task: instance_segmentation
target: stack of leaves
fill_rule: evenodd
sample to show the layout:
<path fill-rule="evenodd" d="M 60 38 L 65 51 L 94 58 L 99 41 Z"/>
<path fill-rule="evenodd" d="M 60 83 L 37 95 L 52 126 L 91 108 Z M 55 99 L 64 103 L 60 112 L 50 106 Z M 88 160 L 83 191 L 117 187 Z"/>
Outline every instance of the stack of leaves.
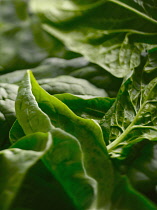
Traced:
<path fill-rule="evenodd" d="M 0 31 L 1 35 L 0 64 L 0 165 L 1 169 L 0 180 L 0 210 L 37 210 L 41 209 L 90 210 L 157 210 L 157 205 L 157 57 L 157 32 L 156 28 L 157 22 L 157 5 L 156 1 L 104 0 L 91 1 L 75 0 L 49 0 L 42 1 L 38 0 L 15 0 L 11 1 L 0 1 Z"/>

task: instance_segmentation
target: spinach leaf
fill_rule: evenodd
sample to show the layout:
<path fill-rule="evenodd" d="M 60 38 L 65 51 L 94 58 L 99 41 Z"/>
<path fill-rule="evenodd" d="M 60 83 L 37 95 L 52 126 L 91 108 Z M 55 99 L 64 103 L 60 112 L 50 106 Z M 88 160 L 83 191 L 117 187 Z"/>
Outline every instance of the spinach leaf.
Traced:
<path fill-rule="evenodd" d="M 10 208 L 15 197 L 27 172 L 44 154 L 48 149 L 50 146 L 52 142 L 51 141 L 50 135 L 41 133 L 37 133 L 25 137 L 21 139 L 10 148 L 5 150 L 0 151 L 0 163 L 1 167 L 0 186 L 0 208 L 3 210 L 10 209 Z"/>
<path fill-rule="evenodd" d="M 23 0 L 21 1 L 14 0 L 10 1 L 0 1 L 0 12 L 1 16 L 0 23 L 1 26 L 0 31 L 0 44 L 1 48 L 0 53 L 1 60 L 0 67 L 0 74 L 8 72 L 19 69 L 31 68 L 37 66 L 41 61 L 50 56 L 61 56 L 66 54 L 66 51 L 63 45 L 55 38 L 49 35 L 43 31 L 39 18 L 31 13 L 29 6 L 27 1 Z"/>
<path fill-rule="evenodd" d="M 42 128 L 44 132 L 51 131 L 53 139 L 53 145 L 42 158 L 44 164 L 55 178 L 62 186 L 74 206 L 79 209 L 100 209 L 98 208 L 107 209 L 135 209 L 135 204 L 140 209 L 150 209 L 155 210 L 156 208 L 153 203 L 144 196 L 135 190 L 130 184 L 126 176 L 121 176 L 115 169 L 111 163 L 104 143 L 101 128 L 93 121 L 88 119 L 84 119 L 77 116 L 63 103 L 57 98 L 46 93 L 38 84 L 30 71 L 28 70 L 21 84 L 18 94 L 16 104 L 17 119 L 27 135 L 30 133 L 36 132 L 41 129 L 40 123 L 35 123 L 41 119 L 48 119 L 44 122 L 48 123 L 48 129 Z M 39 117 L 32 117 L 32 112 Z M 29 103 L 27 107 L 25 105 L 26 101 Z M 97 167 L 98 163 L 102 167 Z M 26 121 L 25 122 L 25 118 L 30 120 Z M 23 94 L 26 90 L 27 94 Z M 37 126 L 36 129 L 32 127 Z M 20 117 L 21 114 L 24 118 Z"/>
<path fill-rule="evenodd" d="M 89 119 L 101 120 L 102 118 L 112 105 L 115 100 L 107 97 L 96 97 L 92 98 L 87 96 L 82 98 L 81 96 L 71 95 L 73 94 L 64 93 L 66 94 L 59 94 L 53 95 L 67 105 L 75 114 L 79 116 L 84 118 Z"/>
<path fill-rule="evenodd" d="M 156 182 L 157 170 L 156 162 L 157 160 L 157 143 L 155 142 L 145 141 L 141 143 L 140 143 L 133 148 L 128 153 L 126 160 L 122 161 L 122 163 L 121 163 L 124 167 L 125 168 L 125 172 L 131 182 L 131 183 L 138 191 L 142 193 L 155 203 L 157 203 L 157 192 L 156 188 L 157 180 Z"/>
<path fill-rule="evenodd" d="M 72 210 L 76 210 L 76 208 L 71 200 L 70 200 L 65 191 L 58 181 L 54 178 L 41 159 L 38 162 L 32 166 L 26 174 L 24 179 L 16 196 L 12 204 L 11 208 L 12 210 L 21 209 L 33 210 L 44 209 L 51 210 L 52 208 L 55 210 L 59 209 Z"/>
<path fill-rule="evenodd" d="M 27 134 L 35 132 L 39 130 L 45 132 L 53 130 L 53 126 L 60 128 L 66 132 L 74 136 L 80 143 L 84 158 L 84 164 L 86 169 L 87 175 L 96 180 L 97 184 L 97 190 L 96 204 L 98 208 L 102 206 L 108 206 L 112 190 L 113 189 L 109 187 L 113 184 L 112 168 L 107 152 L 103 139 L 102 132 L 98 124 L 91 120 L 84 119 L 77 116 L 63 103 L 55 97 L 50 95 L 41 88 L 38 84 L 33 76 L 29 70 L 23 80 L 20 86 L 16 102 L 16 108 L 17 118 L 25 133 Z M 99 163 L 102 167 L 98 168 L 95 166 Z M 92 149 L 89 155 L 89 148 L 93 148 Z M 84 141 L 84 139 L 88 139 L 88 141 Z M 109 181 L 105 182 L 105 178 Z"/>
<path fill-rule="evenodd" d="M 157 77 L 151 77 L 157 74 L 155 70 L 150 74 L 146 71 L 144 71 L 144 67 L 146 58 L 143 56 L 141 65 L 127 77 L 125 79 L 120 89 L 117 97 L 115 102 L 111 108 L 105 115 L 101 125 L 104 131 L 104 137 L 107 144 L 109 144 L 107 147 L 109 152 L 111 152 L 113 156 L 116 156 L 120 158 L 124 158 L 128 154 L 121 150 L 126 148 L 126 149 L 136 143 L 145 139 L 153 141 L 156 141 L 156 134 L 157 130 L 156 125 L 156 91 Z"/>
<path fill-rule="evenodd" d="M 157 14 L 156 3 L 152 1 L 148 3 L 144 1 L 139 1 L 107 0 L 109 1 L 104 0 L 85 2 L 83 0 L 77 1 L 66 1 L 62 0 L 58 1 L 48 1 L 44 2 L 35 0 L 30 0 L 30 6 L 34 12 L 38 14 L 42 22 L 43 27 L 46 31 L 59 39 L 69 48 L 73 51 L 81 53 L 84 57 L 101 66 L 112 74 L 117 77 L 123 77 L 140 64 L 140 53 L 145 49 L 150 49 L 152 44 L 157 45 L 157 32 L 156 28 L 157 20 L 156 12 Z"/>
<path fill-rule="evenodd" d="M 9 138 L 11 143 L 13 144 L 14 143 L 21 138 L 25 136 L 25 134 L 22 128 L 17 119 L 16 119 L 9 132 Z"/>
<path fill-rule="evenodd" d="M 85 95 L 93 97 L 98 96 L 105 97 L 107 96 L 107 92 L 106 94 L 105 90 L 98 88 L 93 85 L 86 80 L 72 77 L 72 76 L 63 75 L 63 76 L 56 77 L 51 79 L 52 78 L 38 80 L 39 85 L 43 88 L 49 93 L 53 95 L 54 94 L 65 93 L 69 93 L 77 95 Z"/>
<path fill-rule="evenodd" d="M 48 58 L 43 61 L 40 65 L 36 67 L 31 69 L 34 75 L 37 80 L 54 78 L 58 76 L 65 75 L 73 76 L 73 77 L 85 79 L 94 85 L 99 88 L 105 89 L 110 97 L 115 97 L 120 86 L 122 81 L 119 79 L 115 77 L 97 65 L 90 63 L 82 57 L 75 58 L 68 60 L 60 58 L 54 58 L 56 57 L 52 58 Z M 4 83 L 8 83 L 15 84 L 19 85 L 23 77 L 26 72 L 26 70 L 16 70 L 16 71 L 4 74 L 0 76 L 0 82 Z"/>
<path fill-rule="evenodd" d="M 18 87 L 18 86 L 11 84 L 4 83 L 0 83 L 0 131 L 0 150 L 8 147 L 9 145 L 9 131 L 12 125 L 16 119 L 15 114 L 15 101 L 17 93 Z"/>

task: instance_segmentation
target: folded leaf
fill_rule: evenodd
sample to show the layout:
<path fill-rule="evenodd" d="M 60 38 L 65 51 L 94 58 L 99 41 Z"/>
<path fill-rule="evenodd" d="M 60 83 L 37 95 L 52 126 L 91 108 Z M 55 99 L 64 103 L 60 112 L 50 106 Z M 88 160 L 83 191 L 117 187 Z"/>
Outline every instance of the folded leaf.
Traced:
<path fill-rule="evenodd" d="M 96 204 L 98 208 L 101 207 L 108 206 L 112 189 L 113 178 L 112 173 L 113 173 L 112 168 L 103 139 L 102 132 L 98 124 L 91 120 L 84 119 L 77 116 L 63 103 L 55 97 L 50 95 L 41 88 L 38 84 L 33 76 L 30 71 L 28 71 L 24 78 L 20 86 L 16 102 L 16 108 L 17 118 L 25 133 L 29 133 L 36 132 L 42 129 L 43 132 L 49 130 L 53 130 L 53 127 L 50 126 L 50 119 L 53 126 L 58 127 L 69 133 L 77 138 L 80 144 L 83 153 L 85 169 L 86 169 L 87 175 L 94 179 L 97 183 L 98 190 L 97 194 L 97 198 Z M 101 165 L 103 167 L 97 168 L 97 164 Z M 91 152 L 89 154 L 89 148 L 91 148 Z M 109 180 L 106 183 L 105 179 Z M 42 124 L 38 123 L 42 121 Z"/>
<path fill-rule="evenodd" d="M 25 136 L 25 134 L 17 119 L 16 119 L 9 132 L 9 138 L 11 143 L 14 143 L 21 138 Z"/>

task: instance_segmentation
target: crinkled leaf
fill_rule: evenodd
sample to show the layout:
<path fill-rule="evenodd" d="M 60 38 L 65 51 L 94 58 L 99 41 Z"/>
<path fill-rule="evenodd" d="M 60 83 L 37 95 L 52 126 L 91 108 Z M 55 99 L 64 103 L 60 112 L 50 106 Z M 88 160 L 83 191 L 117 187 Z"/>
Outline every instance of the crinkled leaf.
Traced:
<path fill-rule="evenodd" d="M 82 57 L 72 59 L 68 60 L 60 58 L 52 57 L 54 58 L 48 58 L 43 61 L 40 65 L 34 68 L 31 68 L 35 77 L 37 80 L 47 78 L 53 78 L 57 76 L 69 74 L 71 72 L 89 65 L 89 62 Z M 6 83 L 10 83 L 19 84 L 26 72 L 26 70 L 19 70 L 9 73 L 7 73 L 1 76 L 0 78 L 0 82 Z"/>
<path fill-rule="evenodd" d="M 80 1 L 48 0 L 43 2 L 42 0 L 31 0 L 30 5 L 33 11 L 39 14 L 43 24 L 43 27 L 46 31 L 60 39 L 67 47 L 76 52 L 79 52 L 92 62 L 96 63 L 117 77 L 122 77 L 128 74 L 132 69 L 140 64 L 140 52 L 151 47 L 151 44 L 157 44 L 157 32 L 156 28 L 157 24 L 157 15 L 156 3 L 153 1 L 149 2 L 139 1 L 133 1 L 129 0 L 125 1 L 121 0 L 108 0 L 110 1 L 103 0 L 87 2 L 82 0 Z"/>
<path fill-rule="evenodd" d="M 89 205 L 93 209 L 103 208 L 108 209 L 115 208 L 126 209 L 134 209 L 135 205 L 140 206 L 141 209 L 156 209 L 156 207 L 147 199 L 131 187 L 127 181 L 117 174 L 113 172 L 113 168 L 106 152 L 105 146 L 102 141 L 101 130 L 98 125 L 91 120 L 84 119 L 77 116 L 63 103 L 55 97 L 48 94 L 37 84 L 32 74 L 28 71 L 24 78 L 19 94 L 21 94 L 23 87 L 33 92 L 29 92 L 29 94 L 33 95 L 39 106 L 46 114 L 49 118 L 54 126 L 64 130 L 57 129 L 53 127 L 51 128 L 54 146 L 44 157 L 43 161 L 51 172 L 61 184 L 64 188 L 79 210 Z M 85 170 L 87 177 L 82 178 L 78 172 L 80 170 L 76 162 L 82 158 L 83 169 Z M 17 110 L 22 114 L 23 110 L 19 109 L 17 105 Z M 23 103 L 28 99 L 23 97 Z M 31 120 L 33 126 L 34 117 Z M 75 177 L 71 175 L 75 173 Z M 25 126 L 23 123 L 23 130 Z M 78 185 L 81 181 L 82 184 Z M 31 101 L 30 105 L 31 107 L 32 99 Z M 121 193 L 119 194 L 119 188 Z M 93 194 L 94 191 L 97 194 Z M 125 198 L 125 203 L 123 199 L 123 198 Z M 23 85 L 27 83 L 24 87 Z M 31 130 L 27 132 L 32 132 Z M 84 196 L 86 196 L 86 200 Z"/>
<path fill-rule="evenodd" d="M 4 83 L 0 83 L 0 149 L 5 148 L 9 146 L 9 131 L 16 118 L 15 115 L 15 101 L 17 93 L 18 87 L 18 86 L 11 84 Z"/>
<path fill-rule="evenodd" d="M 96 65 L 90 63 L 82 57 L 78 57 L 80 58 L 76 58 L 68 60 L 60 58 L 49 58 L 44 60 L 40 65 L 36 67 L 31 69 L 36 79 L 38 80 L 46 78 L 52 78 L 63 75 L 69 75 L 78 78 L 86 79 L 87 80 L 94 85 L 99 88 L 105 89 L 109 95 L 109 96 L 114 97 L 115 97 L 119 88 L 121 83 L 121 79 L 115 77 L 108 72 L 103 70 L 100 66 Z M 26 70 L 18 70 L 13 72 L 4 74 L 0 78 L 0 82 L 7 83 L 19 84 L 23 77 L 26 72 Z"/>
<path fill-rule="evenodd" d="M 156 97 L 157 99 L 157 93 L 156 95 L 157 87 L 157 75 L 155 70 L 150 73 L 144 70 L 145 60 L 146 58 L 143 57 L 143 61 L 140 66 L 127 77 L 124 81 L 115 102 L 111 108 L 106 114 L 102 122 L 102 127 L 104 131 L 104 137 L 107 143 L 109 144 L 108 147 L 109 152 L 113 153 L 114 156 L 118 156 L 123 159 L 123 155 L 120 156 L 122 148 L 126 148 L 132 146 L 133 144 L 145 139 L 152 140 L 157 140 L 156 114 L 157 102 Z"/>
<path fill-rule="evenodd" d="M 64 75 L 59 77 L 44 79 L 38 80 L 39 85 L 43 88 L 49 93 L 53 95 L 54 94 L 65 93 L 69 93 L 73 94 L 78 95 L 96 96 L 106 97 L 107 96 L 107 92 L 106 94 L 105 90 L 95 87 L 95 86 L 84 79 L 75 78 L 71 76 Z"/>
<path fill-rule="evenodd" d="M 64 206 L 65 210 L 70 205 L 69 202 L 70 201 L 72 207 L 74 203 L 77 208 L 81 209 L 90 206 L 95 201 L 96 185 L 97 187 L 95 180 L 91 179 L 86 173 L 83 162 L 83 156 L 81 148 L 79 143 L 76 138 L 63 131 L 59 129 L 52 129 L 53 144 L 49 151 L 44 158 L 45 167 L 49 167 L 48 168 L 51 173 L 51 176 L 49 172 L 49 183 L 46 184 L 44 179 L 42 183 L 38 190 L 41 191 L 42 187 L 49 191 L 53 197 L 56 196 L 55 200 L 51 198 L 51 200 L 45 205 L 47 209 L 51 209 L 53 205 L 54 210 Z M 37 191 L 33 189 L 35 202 L 34 200 L 33 202 L 31 197 L 30 199 L 30 194 L 28 190 L 28 183 L 27 179 L 30 179 L 31 173 L 27 176 L 25 183 L 21 185 L 21 190 L 19 194 L 14 202 L 13 206 L 18 208 L 24 206 L 28 208 L 38 208 L 43 205 L 43 202 L 48 199 L 49 201 L 50 197 L 49 195 L 47 199 L 47 194 L 43 194 L 42 203 L 36 201 L 39 199 L 36 196 Z M 14 142 L 17 141 L 17 130 L 19 126 L 17 120 L 13 127 L 11 132 L 14 138 L 13 139 Z M 34 143 L 30 141 L 28 142 L 22 142 L 21 147 L 24 149 L 30 145 Z M 60 195 L 63 200 L 63 204 L 56 204 L 56 198 L 58 201 L 59 192 L 61 193 Z M 31 181 L 34 186 L 38 183 L 38 179 L 35 181 L 32 177 Z M 36 172 L 34 171 L 36 177 L 38 175 L 39 171 Z M 26 199 L 30 201 L 25 204 Z M 17 142 L 16 144 L 19 148 L 19 143 Z M 47 187 L 47 184 L 50 184 L 50 187 Z M 67 200 L 67 194 L 70 197 Z M 52 188 L 55 187 L 56 191 Z M 61 191 L 61 185 L 63 189 Z M 64 199 L 66 202 L 68 203 L 64 203 Z M 66 195 L 64 195 L 66 191 Z"/>

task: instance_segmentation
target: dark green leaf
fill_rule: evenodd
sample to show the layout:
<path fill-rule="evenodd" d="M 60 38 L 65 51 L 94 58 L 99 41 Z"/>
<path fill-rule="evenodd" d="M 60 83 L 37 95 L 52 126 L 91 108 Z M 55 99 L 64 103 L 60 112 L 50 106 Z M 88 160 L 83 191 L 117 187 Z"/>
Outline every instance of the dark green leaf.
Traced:
<path fill-rule="evenodd" d="M 123 77 L 129 73 L 132 69 L 140 64 L 140 53 L 146 49 L 150 48 L 152 44 L 157 44 L 157 15 L 156 3 L 153 1 L 146 3 L 143 1 L 133 1 L 129 0 L 125 1 L 121 0 L 104 0 L 85 2 L 83 0 L 77 1 L 74 0 L 65 2 L 64 0 L 51 1 L 47 0 L 43 2 L 42 0 L 31 0 L 30 5 L 33 11 L 39 14 L 43 24 L 43 27 L 46 31 L 60 39 L 67 47 L 76 52 L 79 52 L 92 62 L 96 63 L 117 77 Z"/>
<path fill-rule="evenodd" d="M 49 93 L 53 95 L 54 94 L 65 93 L 69 93 L 77 95 L 86 95 L 92 97 L 101 96 L 99 97 L 104 97 L 108 96 L 106 92 L 102 89 L 96 87 L 90 83 L 86 80 L 85 79 L 81 79 L 75 78 L 71 76 L 64 75 L 54 78 L 50 78 L 46 79 L 38 80 L 39 85 L 43 88 Z"/>
<path fill-rule="evenodd" d="M 51 140 L 50 136 L 47 135 L 49 134 L 36 133 L 23 138 L 18 141 L 12 147 L 12 148 L 0 151 L 0 164 L 1 168 L 0 185 L 0 209 L 5 210 L 9 209 L 18 191 L 26 173 L 44 154 L 49 148 L 51 145 Z"/>
<path fill-rule="evenodd" d="M 112 105 L 115 100 L 116 99 L 113 99 L 105 97 L 99 97 L 89 98 L 87 95 L 87 98 L 83 98 L 66 93 L 65 94 L 61 94 L 53 95 L 56 97 L 68 106 L 73 112 L 79 116 L 83 117 L 83 118 L 99 120 L 101 119 Z"/>
<path fill-rule="evenodd" d="M 120 155 L 122 148 L 130 147 L 134 144 L 145 139 L 156 141 L 157 139 L 156 115 L 157 103 L 157 97 L 156 93 L 157 89 L 157 75 L 155 69 L 151 74 L 144 70 L 145 60 L 147 58 L 143 58 L 143 61 L 140 66 L 127 77 L 124 81 L 115 102 L 111 108 L 106 114 L 102 122 L 102 127 L 104 131 L 104 135 L 105 139 L 108 144 L 108 151 L 112 153 L 115 156 L 119 156 L 119 158 L 123 158 L 123 155 Z M 155 76 L 152 79 L 152 74 Z"/>
<path fill-rule="evenodd" d="M 0 149 L 7 148 L 9 145 L 9 131 L 12 125 L 16 119 L 15 114 L 15 101 L 17 93 L 18 87 L 18 86 L 11 84 L 4 83 L 0 83 Z"/>

